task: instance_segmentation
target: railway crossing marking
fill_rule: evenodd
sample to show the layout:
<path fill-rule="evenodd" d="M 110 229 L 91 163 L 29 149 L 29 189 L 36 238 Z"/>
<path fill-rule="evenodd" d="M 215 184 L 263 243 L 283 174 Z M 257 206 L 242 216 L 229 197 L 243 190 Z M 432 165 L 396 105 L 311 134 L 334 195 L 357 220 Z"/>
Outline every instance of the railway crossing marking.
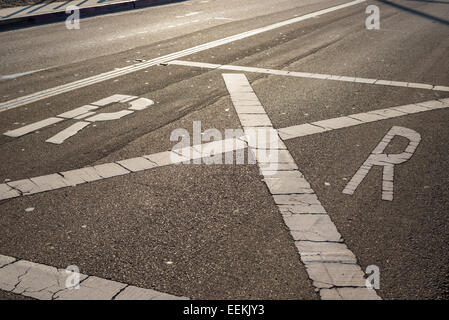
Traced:
<path fill-rule="evenodd" d="M 312 188 L 297 166 L 287 147 L 284 149 L 270 148 L 269 152 L 279 154 L 275 157 L 270 157 L 268 161 L 257 156 L 259 149 L 266 149 L 266 145 L 257 143 L 248 150 L 252 152 L 259 166 L 261 174 L 275 202 L 294 241 L 302 262 L 315 289 L 323 299 L 350 299 L 355 297 L 359 299 L 376 300 L 380 299 L 375 290 L 367 288 L 364 273 L 358 264 L 355 255 L 348 249 L 336 227 L 332 221 Z M 225 83 L 242 126 L 245 132 L 263 127 L 276 135 L 276 139 L 280 140 L 277 131 L 273 130 L 271 121 L 259 101 L 254 101 L 255 94 L 249 82 L 244 74 L 222 74 Z M 252 105 L 262 108 L 263 113 L 245 109 L 245 103 L 250 97 Z M 275 168 L 273 173 L 271 167 Z"/>

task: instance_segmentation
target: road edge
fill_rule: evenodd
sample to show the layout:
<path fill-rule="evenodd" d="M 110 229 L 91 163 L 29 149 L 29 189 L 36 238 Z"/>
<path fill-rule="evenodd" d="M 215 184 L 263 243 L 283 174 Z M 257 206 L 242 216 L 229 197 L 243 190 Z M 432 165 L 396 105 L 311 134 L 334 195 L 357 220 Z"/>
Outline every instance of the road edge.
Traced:
<path fill-rule="evenodd" d="M 158 5 L 181 2 L 185 1 L 187 0 L 134 0 L 130 1 L 126 1 L 98 6 L 79 8 L 80 19 L 99 15 L 131 10 L 144 8 Z M 14 29 L 24 28 L 39 25 L 64 21 L 68 16 L 64 9 L 63 11 L 51 12 L 8 19 L 0 20 L 0 32 L 8 31 Z"/>

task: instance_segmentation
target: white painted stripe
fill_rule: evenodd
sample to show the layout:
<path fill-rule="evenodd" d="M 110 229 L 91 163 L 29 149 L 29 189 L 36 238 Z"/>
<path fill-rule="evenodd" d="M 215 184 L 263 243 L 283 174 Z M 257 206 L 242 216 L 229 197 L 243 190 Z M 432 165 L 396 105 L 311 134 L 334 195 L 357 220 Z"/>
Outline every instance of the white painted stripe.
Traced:
<path fill-rule="evenodd" d="M 50 138 L 46 140 L 46 142 L 54 144 L 61 144 L 67 139 L 76 134 L 81 130 L 90 124 L 89 122 L 85 122 L 81 121 L 76 123 L 61 131 L 57 134 Z"/>
<path fill-rule="evenodd" d="M 31 74 L 46 70 L 47 69 L 37 69 L 39 70 L 35 70 L 21 73 L 12 74 L 8 75 L 4 75 L 0 77 L 0 80 L 7 80 L 16 79 L 16 78 Z"/>
<path fill-rule="evenodd" d="M 422 84 L 387 80 L 383 80 L 363 78 L 324 74 L 299 72 L 280 70 L 251 67 L 228 65 L 221 65 L 206 63 L 178 60 L 168 62 L 168 64 L 173 65 L 194 67 L 214 69 L 239 71 L 265 74 L 281 76 L 327 80 L 350 82 L 378 85 L 415 88 L 438 91 L 445 91 L 449 92 L 449 87 L 440 85 Z"/>
<path fill-rule="evenodd" d="M 358 264 L 355 256 L 346 246 L 336 227 L 327 214 L 310 185 L 301 172 L 295 169 L 271 172 L 260 169 L 268 188 L 283 217 L 284 221 L 290 232 L 297 248 L 301 259 L 306 268 L 309 278 L 313 281 L 313 285 L 323 299 L 329 298 L 332 294 L 320 292 L 324 290 L 335 290 L 335 287 L 347 289 L 344 293 L 339 292 L 340 299 L 371 299 L 376 300 L 380 299 L 375 290 L 367 289 L 364 273 Z M 239 100 L 243 95 L 250 97 L 256 93 L 246 93 L 250 85 L 244 74 L 223 74 L 223 77 L 236 109 L 240 109 Z M 270 133 L 278 135 L 276 130 L 271 129 L 271 122 L 265 113 L 267 121 L 257 119 L 248 126 L 246 115 L 238 113 L 241 124 L 248 129 L 255 129 L 260 125 L 266 125 Z M 280 150 L 276 148 L 269 151 L 277 153 L 278 157 L 270 158 L 269 162 L 296 164 L 288 149 Z M 332 129 L 340 127 L 340 122 L 327 122 L 327 126 Z M 253 153 L 259 154 L 259 146 L 249 149 Z M 351 118 L 348 122 L 359 121 Z M 283 205 L 288 202 L 288 209 Z M 357 288 L 358 295 L 353 294 Z M 261 160 L 256 156 L 259 165 Z M 251 116 L 260 116 L 259 113 Z"/>
<path fill-rule="evenodd" d="M 13 198 L 20 196 L 26 196 L 58 189 L 101 180 L 118 176 L 125 175 L 138 171 L 149 170 L 159 167 L 176 164 L 187 163 L 191 160 L 206 158 L 211 156 L 210 152 L 212 149 L 215 155 L 221 154 L 246 148 L 248 146 L 242 140 L 236 138 L 232 139 L 216 141 L 190 147 L 190 152 L 186 154 L 185 150 L 176 150 L 147 155 L 137 158 L 127 159 L 115 162 L 81 168 L 33 178 L 7 182 L 0 185 L 0 201 Z M 221 148 L 211 148 L 217 145 Z"/>
<path fill-rule="evenodd" d="M 120 173 L 121 175 L 137 171 L 148 170 L 163 166 L 182 163 L 189 159 L 184 157 L 180 156 L 182 150 L 176 150 L 176 152 L 172 151 L 161 152 L 156 154 L 141 156 L 145 159 L 149 160 L 152 164 L 145 163 L 142 159 L 136 158 L 122 160 L 112 164 L 117 164 L 123 167 L 126 171 Z M 0 185 L 0 201 L 17 197 L 53 190 L 56 188 L 49 188 L 45 189 L 42 185 L 38 186 L 29 179 L 22 179 L 22 180 L 7 182 Z M 92 167 L 87 167 L 83 168 L 57 173 L 66 179 L 68 185 L 73 186 L 84 183 L 96 181 L 108 178 L 107 176 L 102 176 Z M 281 140 L 286 140 L 309 135 L 330 131 L 336 129 L 327 129 L 307 123 L 301 125 L 278 129 L 277 131 Z M 365 113 L 360 113 L 346 117 L 358 117 L 360 124 L 383 120 L 406 115 L 408 114 L 394 110 L 396 107 L 385 109 L 375 110 Z M 441 99 L 417 103 L 417 105 L 426 107 L 428 111 L 447 108 L 449 107 L 449 99 Z M 190 155 L 190 160 L 210 156 L 194 150 L 209 150 L 209 142 L 200 146 L 195 146 Z M 288 170 L 297 169 L 296 164 L 287 162 L 278 164 L 277 170 Z M 237 142 L 233 144 L 233 150 L 224 148 L 223 152 L 238 150 L 248 145 L 242 145 Z M 269 171 L 269 164 L 259 164 L 262 171 Z M 285 149 L 280 141 L 278 145 L 278 149 Z M 256 144 L 259 148 L 263 149 L 264 147 Z M 251 146 L 255 145 L 251 142 L 249 142 Z M 259 130 L 264 127 L 258 127 Z M 288 211 L 289 208 L 283 208 Z M 231 84 L 229 87 L 234 88 Z M 265 127 L 274 130 L 270 127 Z"/>
<path fill-rule="evenodd" d="M 69 278 L 75 274 L 65 269 L 60 269 L 50 266 L 36 263 L 7 256 L 0 255 L 0 289 L 9 292 L 41 300 L 129 300 L 133 299 L 146 300 L 188 300 L 188 298 L 171 295 L 150 289 L 140 288 L 127 284 L 83 274 L 79 273 L 79 289 L 74 288 L 76 284 L 72 284 Z M 69 287 L 65 286 L 68 281 Z"/>
<path fill-rule="evenodd" d="M 46 127 L 57 123 L 65 120 L 65 119 L 58 118 L 52 117 L 44 120 L 33 123 L 29 125 L 24 126 L 17 129 L 8 131 L 3 134 L 10 137 L 14 137 L 16 138 Z"/>
<path fill-rule="evenodd" d="M 340 117 L 309 123 L 278 129 L 279 134 L 282 139 L 285 140 L 321 133 L 337 129 L 346 128 L 372 122 L 374 122 L 399 117 L 411 114 L 429 111 L 433 110 L 449 108 L 449 99 L 442 99 L 440 100 L 434 100 L 413 104 L 376 110 Z"/>
<path fill-rule="evenodd" d="M 263 27 L 252 30 L 207 43 L 157 58 L 122 68 L 117 69 L 94 76 L 76 81 L 21 97 L 5 102 L 0 105 L 0 112 L 25 105 L 34 102 L 77 89 L 124 75 L 145 69 L 158 64 L 164 63 L 196 53 L 250 37 L 296 23 L 335 11 L 339 10 L 365 2 L 365 0 L 357 0 L 325 9 Z"/>
<path fill-rule="evenodd" d="M 87 105 L 80 107 L 79 107 L 63 113 L 58 115 L 57 116 L 57 117 L 71 119 L 83 115 L 99 108 L 99 107 L 96 106 Z"/>

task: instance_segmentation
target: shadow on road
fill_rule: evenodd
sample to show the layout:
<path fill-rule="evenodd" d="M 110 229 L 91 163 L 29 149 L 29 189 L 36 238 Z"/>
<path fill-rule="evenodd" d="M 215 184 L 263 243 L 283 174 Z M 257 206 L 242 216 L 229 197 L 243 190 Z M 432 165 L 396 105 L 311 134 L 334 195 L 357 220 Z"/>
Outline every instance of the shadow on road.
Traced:
<path fill-rule="evenodd" d="M 414 14 L 423 18 L 431 20 L 445 25 L 449 26 L 449 20 L 446 20 L 442 18 L 428 14 L 424 12 L 417 10 L 386 0 L 375 0 L 377 1 L 390 6 L 394 7 L 412 14 Z M 436 2 L 438 1 L 424 0 L 410 0 L 408 1 L 427 2 Z M 449 4 L 449 2 L 442 2 L 445 3 Z"/>

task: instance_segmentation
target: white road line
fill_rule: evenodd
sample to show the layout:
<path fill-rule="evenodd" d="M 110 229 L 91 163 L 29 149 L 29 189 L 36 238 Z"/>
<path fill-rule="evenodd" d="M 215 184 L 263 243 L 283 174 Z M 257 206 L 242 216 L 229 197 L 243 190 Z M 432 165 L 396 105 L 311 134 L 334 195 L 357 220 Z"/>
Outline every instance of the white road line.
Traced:
<path fill-rule="evenodd" d="M 79 289 L 75 289 L 69 278 L 75 276 L 72 272 L 46 265 L 36 263 L 7 256 L 0 255 L 0 289 L 9 292 L 41 300 L 188 300 L 188 298 L 175 296 L 150 289 L 141 288 L 126 284 L 83 274 L 79 274 Z M 65 286 L 67 282 L 70 286 Z"/>
<path fill-rule="evenodd" d="M 24 126 L 17 129 L 8 131 L 3 134 L 10 137 L 14 137 L 16 138 L 43 128 L 57 123 L 66 120 L 64 119 L 53 117 Z"/>
<path fill-rule="evenodd" d="M 227 70 L 247 72 L 258 73 L 273 75 L 315 79 L 339 81 L 377 85 L 415 88 L 439 91 L 445 91 L 449 92 L 449 86 L 434 85 L 405 82 L 386 80 L 371 79 L 367 78 L 353 77 L 334 75 L 314 73 L 304 72 L 299 72 L 280 70 L 251 67 L 228 65 L 223 65 L 206 63 L 178 60 L 168 62 L 168 64 L 173 65 L 195 67 L 213 69 Z"/>
<path fill-rule="evenodd" d="M 260 172 L 264 177 L 264 181 L 273 197 L 294 240 L 309 277 L 313 281 L 313 285 L 323 299 L 380 299 L 375 290 L 367 289 L 364 273 L 358 264 L 355 256 L 345 245 L 341 236 L 320 202 L 310 185 L 301 172 L 297 170 L 295 162 L 288 149 L 280 150 L 276 148 L 269 151 L 279 154 L 268 162 L 277 169 L 277 163 L 293 163 L 292 169 L 283 171 L 270 172 L 262 167 Z M 256 105 L 263 108 L 254 92 L 250 92 L 251 86 L 244 74 L 222 74 L 234 105 L 237 111 L 244 106 L 240 101 L 251 101 Z M 264 119 L 260 119 L 260 114 L 244 114 L 237 112 L 242 126 L 246 129 L 256 129 L 261 126 L 271 129 L 272 125 L 266 113 Z M 259 165 L 258 152 L 267 150 L 257 146 L 249 150 L 254 154 Z M 252 119 L 249 124 L 247 117 Z M 356 295 L 353 290 L 357 290 Z"/>
<path fill-rule="evenodd" d="M 0 185 L 0 201 L 17 197 L 39 193 L 100 180 L 112 177 L 117 175 L 111 174 L 104 174 L 100 175 L 96 169 L 97 166 L 77 169 L 39 177 L 38 181 L 44 181 L 44 185 L 34 182 L 38 178 L 25 179 L 7 182 Z M 148 170 L 163 166 L 183 163 L 186 161 L 210 156 L 206 154 L 200 154 L 193 152 L 189 158 L 180 157 L 179 152 L 168 151 L 119 161 L 106 165 L 112 165 L 117 164 L 127 170 L 120 172 L 121 175 L 143 170 Z M 361 120 L 346 127 L 404 116 L 408 114 L 435 110 L 449 108 L 449 99 L 442 99 L 423 102 L 412 106 L 420 106 L 426 108 L 422 110 L 414 109 L 413 113 L 411 105 L 395 107 L 351 115 L 343 118 L 351 117 Z M 282 140 L 287 140 L 319 133 L 331 131 L 336 129 L 319 127 L 309 123 L 280 129 L 276 130 Z M 237 114 L 260 114 L 261 110 L 261 105 L 251 106 L 246 105 L 246 101 L 236 99 L 235 101 L 240 101 L 236 110 Z M 297 166 L 286 163 L 282 163 L 278 165 L 278 170 L 289 170 Z M 247 147 L 237 142 L 233 144 L 233 149 L 223 149 L 222 153 Z M 205 150 L 209 150 L 208 143 L 202 145 Z M 261 164 L 262 171 L 270 166 Z M 55 183 L 55 175 L 60 177 L 59 181 Z M 398 109 L 409 111 L 411 113 L 400 112 Z M 278 143 L 280 149 L 282 149 L 282 142 Z M 334 118 L 337 122 L 341 118 Z M 337 125 L 338 129 L 344 127 Z M 223 147 L 229 144 L 223 143 Z"/>
<path fill-rule="evenodd" d="M 196 53 L 250 37 L 296 23 L 335 11 L 339 10 L 365 2 L 365 0 L 357 0 L 325 9 L 263 27 L 252 30 L 207 43 L 157 58 L 144 62 L 139 63 L 107 72 L 94 76 L 76 81 L 52 88 L 14 99 L 0 104 L 0 112 L 25 105 L 34 102 L 97 83 L 108 80 L 131 73 L 145 69 L 158 64 L 164 63 Z"/>
<path fill-rule="evenodd" d="M 449 108 L 449 97 L 448 99 L 434 100 L 413 104 L 370 111 L 365 113 L 361 113 L 330 119 L 283 128 L 278 130 L 280 137 L 285 140 L 321 133 L 337 129 L 346 128 L 372 122 L 380 121 L 412 114 L 434 110 Z"/>
<path fill-rule="evenodd" d="M 85 122 L 81 121 L 76 123 L 61 131 L 57 134 L 50 138 L 46 140 L 46 142 L 56 144 L 61 144 L 67 139 L 76 134 L 81 130 L 90 124 L 89 122 Z"/>
<path fill-rule="evenodd" d="M 216 155 L 247 148 L 247 145 L 237 138 L 233 138 L 234 141 L 225 140 L 212 142 L 192 147 L 190 153 L 186 156 L 184 150 L 167 151 L 135 158 L 99 165 L 86 167 L 32 178 L 6 182 L 0 185 L 0 201 L 17 197 L 30 195 L 78 185 L 91 182 L 128 174 L 139 171 L 175 164 L 187 163 L 191 160 L 210 157 L 210 155 L 206 150 L 213 150 Z M 215 147 L 211 148 L 212 143 L 215 145 L 223 141 L 221 151 Z M 202 150 L 199 153 L 196 149 Z"/>

